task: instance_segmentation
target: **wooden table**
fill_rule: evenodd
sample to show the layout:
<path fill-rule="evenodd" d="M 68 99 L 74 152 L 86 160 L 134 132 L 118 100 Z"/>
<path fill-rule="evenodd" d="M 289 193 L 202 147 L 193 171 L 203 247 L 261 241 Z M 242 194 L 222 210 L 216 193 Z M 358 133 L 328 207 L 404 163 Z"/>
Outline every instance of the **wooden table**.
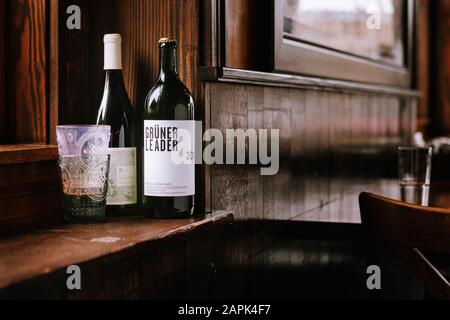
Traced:
<path fill-rule="evenodd" d="M 288 230 L 290 236 L 301 234 L 308 239 L 321 240 L 325 239 L 354 241 L 363 237 L 362 232 L 362 224 L 359 205 L 359 191 L 345 196 L 322 207 L 295 218 L 291 220 L 291 224 L 288 228 L 284 227 L 284 231 Z M 443 181 L 435 181 L 430 187 L 430 198 L 429 202 L 431 207 L 450 208 L 450 183 Z M 380 195 L 397 200 L 401 200 L 400 188 L 397 180 L 394 179 L 390 180 L 381 180 L 366 189 L 360 192 L 365 191 Z M 424 252 L 422 254 L 442 273 L 445 278 L 450 279 L 450 255 Z M 417 263 L 417 256 L 409 257 L 408 264 L 413 262 Z"/>
<path fill-rule="evenodd" d="M 356 242 L 360 241 L 363 235 L 363 231 L 359 206 L 359 196 L 361 192 L 369 192 L 397 200 L 400 200 L 400 188 L 397 179 L 382 179 L 375 181 L 369 182 L 362 188 L 357 187 L 358 190 L 344 195 L 343 196 L 320 207 L 288 220 L 253 221 L 247 222 L 253 225 L 257 225 L 262 229 L 277 237 L 281 237 L 297 239 L 319 241 L 333 241 Z M 437 181 L 431 184 L 430 195 L 430 205 L 443 208 L 450 207 L 450 183 Z"/>

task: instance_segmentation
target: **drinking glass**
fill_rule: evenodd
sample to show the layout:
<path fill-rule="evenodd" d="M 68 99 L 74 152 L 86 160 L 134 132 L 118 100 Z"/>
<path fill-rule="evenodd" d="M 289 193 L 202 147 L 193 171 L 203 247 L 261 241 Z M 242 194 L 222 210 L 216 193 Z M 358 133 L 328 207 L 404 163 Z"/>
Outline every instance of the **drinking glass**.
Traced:
<path fill-rule="evenodd" d="M 432 155 L 432 148 L 430 147 L 423 148 L 411 147 L 400 147 L 398 152 L 399 156 L 399 179 L 401 190 L 401 200 L 405 202 L 426 206 L 429 206 L 429 195 L 431 171 Z"/>
<path fill-rule="evenodd" d="M 100 126 L 75 125 L 71 126 L 57 126 L 57 138 L 59 154 L 59 164 L 61 176 L 62 192 L 62 198 L 65 221 L 69 223 L 89 223 L 102 222 L 105 217 L 107 186 L 109 174 L 109 167 L 110 157 L 108 154 L 108 150 L 110 138 L 110 126 Z"/>

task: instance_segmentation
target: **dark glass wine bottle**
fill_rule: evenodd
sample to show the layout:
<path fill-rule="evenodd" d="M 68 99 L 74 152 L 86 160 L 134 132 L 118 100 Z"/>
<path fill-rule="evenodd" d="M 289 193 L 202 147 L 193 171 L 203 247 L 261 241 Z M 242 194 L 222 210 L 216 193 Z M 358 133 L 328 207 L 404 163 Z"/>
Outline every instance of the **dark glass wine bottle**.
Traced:
<path fill-rule="evenodd" d="M 111 125 L 111 140 L 109 152 L 111 157 L 110 161 L 110 174 L 108 184 L 108 188 L 106 216 L 118 216 L 135 215 L 137 208 L 136 140 L 135 121 L 135 114 L 125 87 L 122 72 L 122 61 L 121 46 L 122 40 L 120 34 L 106 34 L 104 38 L 105 53 L 104 57 L 105 83 L 103 95 L 96 121 L 98 125 Z"/>
<path fill-rule="evenodd" d="M 192 216 L 194 211 L 195 179 L 195 136 L 194 101 L 189 91 L 179 78 L 177 72 L 177 42 L 173 39 L 164 38 L 160 40 L 160 72 L 158 80 L 147 96 L 144 107 L 142 117 L 143 140 L 142 149 L 143 179 L 141 189 L 142 195 L 142 208 L 145 215 L 160 218 L 184 218 Z"/>

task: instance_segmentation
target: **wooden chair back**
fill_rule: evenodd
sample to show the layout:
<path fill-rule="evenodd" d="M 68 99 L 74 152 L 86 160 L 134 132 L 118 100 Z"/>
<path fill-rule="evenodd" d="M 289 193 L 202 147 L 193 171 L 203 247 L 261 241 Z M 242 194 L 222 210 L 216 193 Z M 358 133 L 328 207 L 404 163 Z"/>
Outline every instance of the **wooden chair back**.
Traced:
<path fill-rule="evenodd" d="M 441 273 L 423 254 L 423 250 L 444 253 L 450 253 L 450 210 L 448 209 L 426 207 L 405 203 L 369 193 L 362 193 L 359 199 L 361 215 L 365 230 L 372 243 L 379 243 L 379 241 L 386 241 L 394 244 L 407 264 L 424 283 L 428 290 L 437 298 L 450 299 L 450 284 Z"/>

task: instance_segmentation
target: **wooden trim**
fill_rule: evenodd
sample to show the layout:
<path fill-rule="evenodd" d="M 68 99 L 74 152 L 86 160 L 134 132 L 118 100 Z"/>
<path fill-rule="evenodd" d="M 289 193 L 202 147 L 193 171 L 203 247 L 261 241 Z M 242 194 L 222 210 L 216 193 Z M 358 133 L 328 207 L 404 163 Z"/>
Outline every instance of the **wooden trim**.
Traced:
<path fill-rule="evenodd" d="M 429 52 L 431 43 L 430 40 L 430 27 L 429 25 L 430 5 L 428 0 L 419 0 L 417 15 L 418 16 L 417 35 L 417 41 L 416 74 L 416 87 L 421 93 L 418 103 L 418 131 L 426 132 L 428 127 L 431 123 L 429 118 L 430 90 L 430 71 L 431 65 Z"/>
<path fill-rule="evenodd" d="M 288 39 L 285 38 L 283 30 L 283 7 L 284 3 L 281 1 L 274 1 L 274 9 L 275 13 L 274 22 L 275 29 L 274 34 L 275 53 L 274 58 L 274 67 L 276 71 L 287 72 L 293 72 L 305 75 L 360 82 L 407 87 L 411 87 L 411 55 L 409 47 L 412 48 L 410 37 L 414 24 L 410 12 L 408 15 L 408 36 L 405 42 L 407 68 L 404 68 L 392 66 L 328 49 L 305 43 Z M 414 10 L 414 6 L 408 5 L 409 10 Z"/>
<path fill-rule="evenodd" d="M 405 0 L 404 8 L 404 12 L 407 12 L 406 23 L 404 30 L 404 38 L 406 43 L 405 48 L 405 62 L 406 68 L 409 73 L 409 81 L 408 86 L 411 88 L 416 88 L 414 76 L 417 72 L 416 67 L 417 56 L 416 47 L 418 47 L 417 36 L 418 29 L 417 26 L 419 20 L 418 13 L 419 8 L 419 4 L 418 0 Z"/>
<path fill-rule="evenodd" d="M 203 19 L 201 20 L 202 26 L 203 48 L 202 53 L 203 56 L 201 60 L 205 65 L 217 67 L 220 66 L 220 36 L 219 36 L 221 28 L 220 19 L 220 0 L 205 0 L 201 1 L 202 9 L 202 15 Z"/>
<path fill-rule="evenodd" d="M 282 44 L 277 54 L 277 59 L 275 62 L 275 71 L 288 72 L 297 72 L 304 75 L 317 76 L 322 76 L 327 78 L 378 84 L 409 87 L 411 80 L 410 73 L 404 68 L 397 68 L 381 64 L 360 58 L 351 56 L 345 54 L 322 48 L 316 46 L 287 39 L 283 39 Z"/>
<path fill-rule="evenodd" d="M 226 0 L 224 3 L 224 18 L 223 16 L 225 33 L 223 42 L 225 51 L 224 55 L 225 59 L 223 66 L 231 68 L 265 71 L 272 71 L 272 58 L 273 52 L 271 37 L 273 26 L 267 22 L 273 20 L 272 4 L 271 0 Z"/>
<path fill-rule="evenodd" d="M 58 156 L 58 151 L 56 146 L 46 145 L 0 145 L 0 165 L 5 165 L 27 163 L 56 160 Z M 20 177 L 17 178 L 20 180 Z"/>
<path fill-rule="evenodd" d="M 310 77 L 278 73 L 271 73 L 245 70 L 226 68 L 213 68 L 203 67 L 201 71 L 201 76 L 203 81 L 212 82 L 225 82 L 251 84 L 257 85 L 306 89 L 315 89 L 328 91 L 349 92 L 357 92 L 381 94 L 416 98 L 420 96 L 419 91 L 407 89 L 401 87 L 387 86 L 368 84 L 364 84 L 353 82 Z"/>
<path fill-rule="evenodd" d="M 59 4 L 58 0 L 50 0 L 49 13 L 50 18 L 49 19 L 50 26 L 49 27 L 49 60 L 48 67 L 49 81 L 48 88 L 49 92 L 48 94 L 49 98 L 48 105 L 48 118 L 47 135 L 48 143 L 52 144 L 56 144 L 56 126 L 58 125 L 59 107 Z"/>

